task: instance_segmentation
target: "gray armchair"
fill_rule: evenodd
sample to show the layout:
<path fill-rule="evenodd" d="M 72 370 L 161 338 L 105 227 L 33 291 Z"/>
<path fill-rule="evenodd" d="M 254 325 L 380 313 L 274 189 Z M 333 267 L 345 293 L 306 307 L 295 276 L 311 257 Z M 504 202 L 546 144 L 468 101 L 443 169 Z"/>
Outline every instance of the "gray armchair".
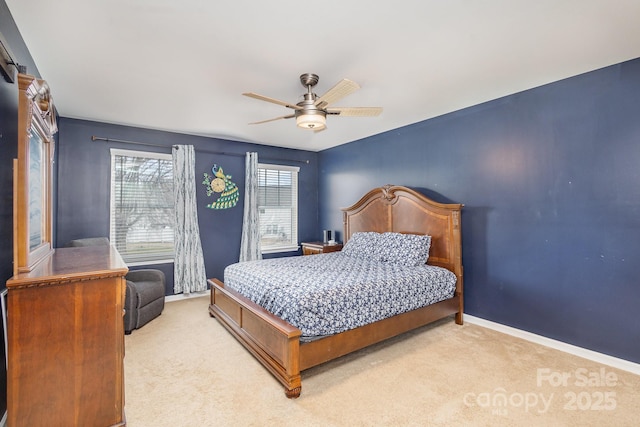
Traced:
<path fill-rule="evenodd" d="M 137 270 L 129 271 L 125 277 L 126 281 L 126 291 L 124 308 L 125 312 L 124 317 L 124 330 L 125 334 L 130 334 L 132 330 L 140 328 L 161 314 L 164 308 L 165 288 L 165 276 L 162 271 L 154 269 L 141 269 Z M 108 238 L 103 237 L 72 240 L 66 245 L 69 247 L 81 247 L 83 246 L 110 245 Z"/>

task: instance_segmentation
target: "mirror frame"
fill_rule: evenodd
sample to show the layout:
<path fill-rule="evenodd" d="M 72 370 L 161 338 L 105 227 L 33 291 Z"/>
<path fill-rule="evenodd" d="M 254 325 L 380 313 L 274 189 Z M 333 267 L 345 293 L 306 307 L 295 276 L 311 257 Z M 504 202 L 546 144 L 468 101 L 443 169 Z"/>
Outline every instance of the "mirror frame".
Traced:
<path fill-rule="evenodd" d="M 18 136 L 18 158 L 14 160 L 14 274 L 30 271 L 53 252 L 52 235 L 52 168 L 54 149 L 54 135 L 57 131 L 56 113 L 48 84 L 43 80 L 24 74 L 18 74 L 19 91 Z M 38 153 L 32 152 L 33 148 L 38 148 Z"/>

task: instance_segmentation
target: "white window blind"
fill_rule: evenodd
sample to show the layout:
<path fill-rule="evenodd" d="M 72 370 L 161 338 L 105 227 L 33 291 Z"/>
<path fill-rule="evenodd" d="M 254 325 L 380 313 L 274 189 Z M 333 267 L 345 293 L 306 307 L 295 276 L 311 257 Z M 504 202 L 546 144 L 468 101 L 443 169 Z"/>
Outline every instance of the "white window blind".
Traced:
<path fill-rule="evenodd" d="M 299 168 L 295 167 L 267 164 L 258 164 L 258 200 L 260 215 L 260 225 L 261 247 L 263 253 L 290 251 L 298 250 L 298 176 Z"/>
<path fill-rule="evenodd" d="M 168 154 L 111 149 L 111 195 L 110 218 L 110 239 L 127 263 L 143 263 L 163 261 L 172 261 L 174 250 L 174 218 L 173 173 L 172 156 Z"/>

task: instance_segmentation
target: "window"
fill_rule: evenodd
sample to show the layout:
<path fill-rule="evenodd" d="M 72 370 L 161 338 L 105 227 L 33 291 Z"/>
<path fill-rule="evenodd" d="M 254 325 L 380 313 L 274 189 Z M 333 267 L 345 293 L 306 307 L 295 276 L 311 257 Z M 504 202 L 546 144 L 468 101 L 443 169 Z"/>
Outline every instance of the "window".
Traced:
<path fill-rule="evenodd" d="M 258 164 L 258 202 L 260 214 L 259 218 L 260 224 L 261 248 L 263 253 L 270 253 L 298 250 L 297 208 L 298 200 L 298 192 L 297 185 L 299 168 L 295 167 L 265 164 Z"/>
<path fill-rule="evenodd" d="M 111 196 L 110 219 L 110 239 L 127 263 L 147 264 L 151 262 L 172 262 L 174 250 L 174 218 L 173 173 L 172 156 L 168 154 L 111 149 Z"/>

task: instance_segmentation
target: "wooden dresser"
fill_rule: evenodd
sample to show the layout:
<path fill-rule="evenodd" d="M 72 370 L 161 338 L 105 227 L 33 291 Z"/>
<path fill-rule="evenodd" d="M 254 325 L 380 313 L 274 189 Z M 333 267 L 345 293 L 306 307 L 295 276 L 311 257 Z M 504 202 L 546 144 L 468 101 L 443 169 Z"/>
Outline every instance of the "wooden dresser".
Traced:
<path fill-rule="evenodd" d="M 57 249 L 29 272 L 17 274 L 7 282 L 8 388 L 8 427 L 30 426 L 124 426 L 124 347 L 123 312 L 126 283 L 124 277 L 128 269 L 113 245 Z"/>

